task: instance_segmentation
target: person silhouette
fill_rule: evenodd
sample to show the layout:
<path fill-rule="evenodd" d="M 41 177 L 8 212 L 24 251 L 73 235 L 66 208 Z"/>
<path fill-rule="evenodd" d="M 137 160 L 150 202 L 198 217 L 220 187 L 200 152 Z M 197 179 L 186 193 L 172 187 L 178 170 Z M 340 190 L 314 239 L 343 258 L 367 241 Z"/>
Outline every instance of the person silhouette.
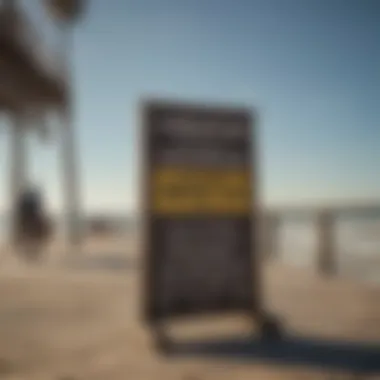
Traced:
<path fill-rule="evenodd" d="M 21 193 L 16 206 L 16 218 L 15 222 L 16 236 L 16 243 L 24 255 L 29 260 L 34 260 L 40 257 L 43 247 L 50 235 L 51 229 L 50 224 L 45 209 L 43 199 L 41 192 L 37 187 L 28 185 Z"/>

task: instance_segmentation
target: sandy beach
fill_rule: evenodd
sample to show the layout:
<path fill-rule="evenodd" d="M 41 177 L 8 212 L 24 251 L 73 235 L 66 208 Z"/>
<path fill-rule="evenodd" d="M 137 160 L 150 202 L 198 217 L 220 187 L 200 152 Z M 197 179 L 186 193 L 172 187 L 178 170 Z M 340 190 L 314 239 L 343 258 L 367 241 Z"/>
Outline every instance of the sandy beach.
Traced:
<path fill-rule="evenodd" d="M 51 251 L 51 257 L 44 266 L 26 267 L 15 259 L 3 249 L 3 262 L 0 273 L 0 378 L 9 380 L 24 379 L 48 380 L 89 379 L 180 380 L 263 379 L 327 378 L 325 373 L 303 369 L 287 369 L 279 367 L 269 367 L 262 364 L 241 364 L 231 361 L 220 361 L 207 359 L 173 359 L 160 357 L 153 351 L 149 332 L 143 325 L 139 317 L 139 279 L 138 244 L 130 239 L 90 240 L 81 253 L 77 252 L 65 258 L 55 245 Z M 334 338 L 380 341 L 380 289 L 347 280 L 338 280 L 323 281 L 311 272 L 275 264 L 267 264 L 265 268 L 265 292 L 267 306 L 285 319 L 288 330 L 304 334 Z M 243 322 L 231 319 L 221 323 L 223 331 L 246 328 Z M 201 321 L 196 328 L 203 329 Z"/>

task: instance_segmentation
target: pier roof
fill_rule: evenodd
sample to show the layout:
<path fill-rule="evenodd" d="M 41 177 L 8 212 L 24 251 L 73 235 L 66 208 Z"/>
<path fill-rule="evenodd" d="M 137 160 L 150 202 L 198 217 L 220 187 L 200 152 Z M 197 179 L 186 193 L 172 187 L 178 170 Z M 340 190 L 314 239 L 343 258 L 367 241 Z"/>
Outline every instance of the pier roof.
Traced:
<path fill-rule="evenodd" d="M 19 108 L 25 108 L 37 106 L 55 107 L 63 104 L 66 100 L 68 89 L 68 85 L 64 74 L 64 70 L 59 70 L 59 61 L 57 60 L 52 64 L 48 64 L 48 60 L 54 62 L 54 58 L 51 52 L 46 52 L 45 56 L 49 59 L 42 59 L 42 41 L 37 34 L 26 14 L 19 10 L 10 10 L 0 6 L 0 78 L 1 82 L 0 91 L 0 109 Z"/>

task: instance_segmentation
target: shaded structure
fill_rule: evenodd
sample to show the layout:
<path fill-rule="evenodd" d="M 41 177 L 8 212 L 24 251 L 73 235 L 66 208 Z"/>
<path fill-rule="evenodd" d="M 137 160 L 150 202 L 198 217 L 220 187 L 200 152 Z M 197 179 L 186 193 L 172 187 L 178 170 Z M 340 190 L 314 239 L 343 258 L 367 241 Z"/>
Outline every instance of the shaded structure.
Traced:
<path fill-rule="evenodd" d="M 27 161 L 25 149 L 25 137 L 27 133 L 47 132 L 48 115 L 54 114 L 58 116 L 60 121 L 60 139 L 63 176 L 62 180 L 65 200 L 64 205 L 65 210 L 67 238 L 70 243 L 79 243 L 81 234 L 79 220 L 79 188 L 76 157 L 76 144 L 73 125 L 72 83 L 70 79 L 69 59 L 71 55 L 71 37 L 69 33 L 71 29 L 71 22 L 76 20 L 82 1 L 46 1 L 49 10 L 53 10 L 60 28 L 62 37 L 60 51 L 64 53 L 64 62 L 45 49 L 41 55 L 43 42 L 27 13 L 21 8 L 16 0 L 3 0 L 0 4 L 0 112 L 7 115 L 9 119 L 10 149 L 10 202 L 13 209 L 28 180 L 27 175 Z M 11 236 L 13 230 L 11 220 Z"/>

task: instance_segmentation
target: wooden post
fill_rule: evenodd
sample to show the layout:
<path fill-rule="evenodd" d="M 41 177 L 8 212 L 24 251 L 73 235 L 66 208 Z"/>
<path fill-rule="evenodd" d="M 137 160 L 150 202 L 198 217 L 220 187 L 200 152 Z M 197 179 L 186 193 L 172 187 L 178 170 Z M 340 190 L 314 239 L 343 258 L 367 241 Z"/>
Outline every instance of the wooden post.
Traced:
<path fill-rule="evenodd" d="M 67 100 L 61 110 L 61 118 L 62 122 L 61 129 L 61 141 L 63 169 L 64 202 L 66 225 L 66 231 L 67 242 L 73 246 L 79 246 L 82 242 L 83 235 L 82 232 L 82 224 L 80 218 L 80 183 L 78 163 L 79 163 L 78 156 L 77 144 L 74 125 L 74 110 L 73 87 L 73 67 L 71 64 L 71 58 L 73 51 L 73 42 L 72 29 L 70 24 L 60 19 L 59 24 L 61 41 L 60 42 L 60 48 L 63 56 L 65 67 L 65 74 L 68 85 L 68 89 Z"/>
<path fill-rule="evenodd" d="M 337 270 L 337 254 L 335 244 L 335 216 L 331 211 L 327 210 L 323 210 L 318 213 L 317 219 L 318 237 L 318 248 L 317 252 L 318 272 L 323 275 L 331 275 L 336 274 Z"/>
<path fill-rule="evenodd" d="M 75 133 L 72 122 L 70 111 L 64 110 L 61 115 L 63 122 L 61 126 L 61 145 L 63 177 L 64 207 L 65 233 L 68 245 L 81 245 L 82 235 L 82 228 L 79 216 L 79 185 L 77 155 L 76 148 Z"/>
<path fill-rule="evenodd" d="M 18 199 L 27 182 L 26 153 L 25 125 L 24 124 L 25 120 L 23 116 L 19 114 L 11 114 L 10 137 L 10 163 L 10 203 L 11 207 L 10 212 L 10 226 L 9 237 L 12 243 L 14 240 L 15 225 L 14 225 L 15 209 Z"/>

